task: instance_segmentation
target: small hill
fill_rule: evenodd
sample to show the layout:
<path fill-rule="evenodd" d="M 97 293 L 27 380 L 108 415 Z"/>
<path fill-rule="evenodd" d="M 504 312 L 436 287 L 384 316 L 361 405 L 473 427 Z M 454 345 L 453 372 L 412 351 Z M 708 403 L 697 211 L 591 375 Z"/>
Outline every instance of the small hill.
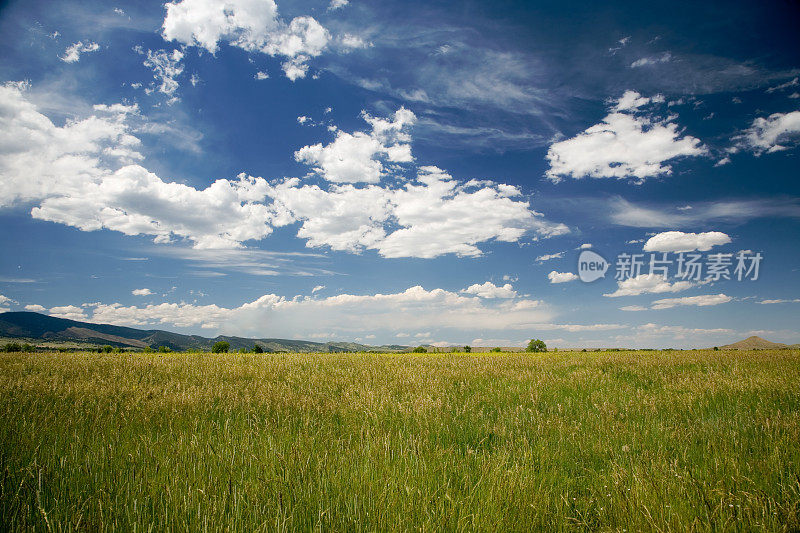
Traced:
<path fill-rule="evenodd" d="M 214 343 L 221 340 L 229 342 L 232 351 L 242 348 L 251 349 L 256 342 L 267 352 L 332 352 L 365 351 L 398 352 L 407 351 L 409 347 L 396 345 L 374 346 L 345 342 L 330 342 L 324 343 L 301 340 L 266 338 L 247 338 L 223 336 L 208 338 L 196 335 L 185 335 L 162 330 L 142 330 L 134 328 L 69 320 L 31 312 L 10 312 L 0 314 L 0 337 L 24 340 L 35 344 L 50 345 L 54 343 L 77 342 L 80 346 L 99 345 L 109 345 L 121 347 L 138 348 L 150 347 L 155 349 L 162 346 L 179 351 L 190 349 L 210 350 Z"/>
<path fill-rule="evenodd" d="M 781 343 L 776 343 L 769 341 L 757 336 L 752 336 L 748 338 L 729 345 L 720 346 L 719 349 L 740 350 L 773 349 L 789 348 L 788 345 Z"/>

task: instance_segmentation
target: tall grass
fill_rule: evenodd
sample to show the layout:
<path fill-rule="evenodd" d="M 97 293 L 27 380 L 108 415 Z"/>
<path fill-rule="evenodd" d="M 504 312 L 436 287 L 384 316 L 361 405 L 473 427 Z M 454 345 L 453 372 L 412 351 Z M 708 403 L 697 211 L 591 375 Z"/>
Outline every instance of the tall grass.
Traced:
<path fill-rule="evenodd" d="M 1 354 L 0 359 L 0 530 L 97 531 L 423 530 L 427 531 L 636 530 L 669 531 L 796 530 L 800 529 L 800 354 L 794 350 L 747 352 L 648 352 L 434 355 Z"/>

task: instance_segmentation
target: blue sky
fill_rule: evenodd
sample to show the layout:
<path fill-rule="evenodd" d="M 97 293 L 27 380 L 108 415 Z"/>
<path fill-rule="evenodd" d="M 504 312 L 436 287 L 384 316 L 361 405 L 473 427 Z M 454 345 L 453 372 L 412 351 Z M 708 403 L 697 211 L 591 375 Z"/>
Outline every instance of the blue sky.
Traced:
<path fill-rule="evenodd" d="M 800 136 L 800 9 L 794 3 L 674 3 L 645 8 L 624 3 L 494 2 L 232 1 L 178 0 L 171 2 L 9 2 L 0 7 L 0 240 L 0 309 L 32 310 L 68 318 L 194 333 L 408 344 L 521 345 L 534 336 L 556 347 L 688 347 L 721 345 L 754 334 L 779 342 L 798 342 L 800 309 L 800 190 L 797 159 Z M 705 265 L 715 253 L 729 259 L 728 277 L 678 277 L 677 260 L 692 253 Z M 578 254 L 589 248 L 610 262 L 606 277 L 587 284 L 578 277 Z M 643 269 L 618 277 L 618 254 L 642 254 Z M 750 265 L 760 253 L 758 278 L 735 279 L 737 253 Z M 673 262 L 666 274 L 648 270 L 651 253 Z"/>

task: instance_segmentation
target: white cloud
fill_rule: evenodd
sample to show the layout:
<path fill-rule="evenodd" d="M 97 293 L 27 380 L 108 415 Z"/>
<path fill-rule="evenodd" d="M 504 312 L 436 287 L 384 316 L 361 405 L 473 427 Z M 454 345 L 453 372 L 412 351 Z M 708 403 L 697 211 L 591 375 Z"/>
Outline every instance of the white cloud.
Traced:
<path fill-rule="evenodd" d="M 530 230 L 543 238 L 568 232 L 564 224 L 555 224 L 542 220 L 540 215 L 530 210 L 527 202 L 512 200 L 520 192 L 501 184 L 477 187 L 458 184 L 452 177 L 435 167 L 421 167 L 415 180 L 400 188 L 369 186 L 358 188 L 350 184 L 333 185 L 327 191 L 315 185 L 303 185 L 296 179 L 287 180 L 274 186 L 268 193 L 275 201 L 274 225 L 302 221 L 298 236 L 307 239 L 309 247 L 328 246 L 333 249 L 357 252 L 363 249 L 375 249 L 383 257 L 417 257 L 430 258 L 449 253 L 465 256 L 476 256 L 482 253 L 476 244 L 488 241 L 515 242 Z M 388 224 L 394 231 L 387 231 Z"/>
<path fill-rule="evenodd" d="M 269 74 L 265 71 L 257 71 L 255 75 L 254 74 L 254 79 L 259 80 L 265 80 L 269 78 Z"/>
<path fill-rule="evenodd" d="M 766 93 L 772 93 L 778 91 L 785 90 L 783 89 L 798 87 L 800 84 L 800 80 L 797 76 L 791 80 L 773 87 L 766 89 Z"/>
<path fill-rule="evenodd" d="M 48 312 L 49 315 L 54 317 L 79 321 L 83 321 L 87 319 L 87 316 L 83 308 L 72 305 L 60 306 L 50 308 Z"/>
<path fill-rule="evenodd" d="M 658 55 L 641 58 L 631 63 L 630 68 L 635 68 L 652 65 L 669 62 L 672 58 L 671 52 L 664 52 Z"/>
<path fill-rule="evenodd" d="M 551 284 L 565 283 L 577 280 L 578 276 L 576 274 L 569 272 L 563 272 L 551 271 L 547 276 Z"/>
<path fill-rule="evenodd" d="M 65 51 L 63 56 L 59 56 L 61 60 L 68 63 L 73 63 L 78 62 L 82 53 L 90 53 L 99 50 L 99 46 L 97 43 L 89 41 L 85 41 L 81 42 L 77 42 L 69 46 Z"/>
<path fill-rule="evenodd" d="M 408 128 L 414 123 L 416 117 L 412 112 L 402 107 L 395 112 L 391 121 L 373 117 L 363 112 L 362 116 L 372 127 L 372 131 L 368 133 L 363 132 L 347 133 L 339 130 L 334 141 L 326 145 L 320 143 L 310 146 L 306 146 L 295 152 L 294 156 L 297 161 L 312 166 L 315 171 L 328 181 L 352 183 L 377 183 L 385 173 L 385 166 L 379 158 L 383 159 L 388 163 L 408 163 L 413 161 L 409 140 Z"/>
<path fill-rule="evenodd" d="M 25 310 L 33 312 L 42 313 L 43 313 L 48 310 L 43 306 L 38 304 L 29 304 L 25 306 Z"/>
<path fill-rule="evenodd" d="M 607 297 L 633 296 L 648 293 L 654 293 L 677 292 L 690 288 L 694 285 L 688 281 L 678 281 L 673 283 L 669 283 L 665 276 L 657 274 L 642 274 L 623 280 L 617 282 L 618 286 L 617 291 L 603 295 Z"/>
<path fill-rule="evenodd" d="M 579 248 L 582 249 L 588 249 L 592 248 L 592 244 L 588 243 L 582 243 Z"/>
<path fill-rule="evenodd" d="M 541 255 L 536 258 L 536 261 L 541 262 L 547 261 L 555 259 L 559 259 L 564 257 L 565 252 L 561 251 L 563 252 L 559 252 L 551 254 L 547 254 Z"/>
<path fill-rule="evenodd" d="M 800 302 L 800 299 L 767 299 L 757 302 L 760 304 L 770 304 L 791 303 L 795 303 Z"/>
<path fill-rule="evenodd" d="M 371 44 L 367 42 L 361 37 L 353 34 L 346 33 L 338 38 L 338 42 L 343 52 L 346 52 L 350 50 L 363 48 L 367 48 L 371 46 Z"/>
<path fill-rule="evenodd" d="M 732 300 L 732 298 L 723 294 L 718 294 L 716 295 L 703 295 L 687 297 L 661 299 L 653 302 L 652 309 L 666 309 L 678 306 L 712 306 L 726 303 Z"/>
<path fill-rule="evenodd" d="M 132 291 L 132 294 L 136 296 L 145 296 L 155 294 L 148 288 L 144 288 L 140 289 L 136 289 Z"/>
<path fill-rule="evenodd" d="M 1 294 L 0 295 L 0 305 L 4 305 L 10 303 L 12 303 L 16 304 L 17 302 Z"/>
<path fill-rule="evenodd" d="M 698 139 L 687 135 L 682 137 L 677 125 L 668 119 L 660 119 L 636 114 L 636 110 L 646 104 L 664 99 L 645 98 L 632 91 L 627 91 L 602 121 L 574 137 L 551 145 L 547 155 L 550 167 L 546 174 L 548 178 L 555 182 L 561 181 L 564 177 L 580 178 L 635 178 L 640 181 L 653 176 L 671 175 L 672 169 L 667 162 L 680 157 L 692 157 L 706 154 L 707 150 Z"/>
<path fill-rule="evenodd" d="M 648 309 L 648 308 L 643 306 L 637 305 L 628 305 L 630 306 L 626 306 L 620 307 L 620 310 L 633 312 L 640 311 L 644 311 Z"/>
<path fill-rule="evenodd" d="M 335 10 L 341 8 L 345 6 L 349 3 L 349 0 L 331 0 L 328 10 Z"/>
<path fill-rule="evenodd" d="M 180 327 L 205 327 L 236 335 L 281 336 L 289 335 L 305 339 L 322 330 L 350 336 L 391 332 L 396 337 L 407 331 L 425 332 L 435 329 L 527 330 L 533 323 L 548 328 L 580 328 L 589 326 L 546 324 L 551 312 L 539 307 L 539 302 L 522 299 L 489 300 L 476 296 L 466 296 L 441 289 L 426 290 L 418 285 L 398 293 L 363 295 L 343 294 L 323 298 L 297 297 L 289 299 L 273 294 L 268 294 L 235 308 L 226 308 L 215 305 L 196 305 L 184 303 L 165 303 L 140 307 L 116 304 L 92 304 L 86 307 L 92 314 L 89 321 L 134 326 L 156 325 Z M 51 308 L 50 313 L 85 319 L 79 306 Z"/>
<path fill-rule="evenodd" d="M 764 153 L 772 153 L 789 149 L 797 144 L 800 133 L 800 110 L 787 113 L 775 113 L 766 118 L 760 117 L 755 119 L 750 128 L 744 131 L 741 135 L 736 137 L 738 147 L 751 150 L 758 156 Z"/>
<path fill-rule="evenodd" d="M 308 68 L 306 63 L 309 59 L 320 55 L 330 40 L 329 32 L 312 17 L 302 16 L 292 19 L 288 24 L 279 18 L 276 3 L 272 0 L 229 0 L 223 3 L 212 0 L 183 0 L 165 5 L 167 11 L 163 24 L 163 38 L 168 41 L 174 40 L 188 46 L 197 46 L 215 54 L 221 41 L 250 52 L 259 52 L 275 57 L 286 58 L 282 66 L 287 77 L 293 81 L 306 75 Z"/>
<path fill-rule="evenodd" d="M 132 134 L 129 118 L 139 112 L 136 106 L 102 105 L 93 107 L 96 114 L 85 119 L 68 121 L 64 126 L 56 126 L 25 98 L 25 85 L 7 84 L 0 88 L 0 176 L 4 185 L 0 193 L 0 207 L 19 203 L 40 202 L 31 211 L 32 217 L 70 225 L 89 232 L 105 228 L 131 235 L 145 234 L 154 236 L 157 242 L 167 242 L 176 237 L 186 238 L 201 248 L 241 246 L 242 241 L 263 238 L 271 232 L 267 206 L 256 202 L 264 199 L 267 188 L 266 180 L 241 176 L 236 181 L 218 180 L 203 191 L 181 184 L 167 182 L 133 162 L 142 158 L 138 150 L 141 141 Z"/>
<path fill-rule="evenodd" d="M 175 93 L 179 87 L 178 76 L 183 73 L 184 68 L 181 62 L 185 55 L 179 50 L 174 50 L 170 53 L 165 50 L 158 50 L 154 52 L 148 49 L 144 65 L 152 70 L 155 83 L 149 91 L 156 90 L 170 97 L 168 101 L 170 104 L 178 100 Z"/>
<path fill-rule="evenodd" d="M 474 284 L 461 291 L 462 293 L 475 295 L 481 298 L 512 298 L 516 297 L 517 293 L 513 288 L 511 284 L 506 284 L 502 286 L 497 286 L 488 281 L 482 284 Z"/>
<path fill-rule="evenodd" d="M 715 246 L 727 244 L 731 242 L 730 237 L 726 234 L 721 232 L 715 231 L 699 233 L 686 233 L 678 231 L 670 231 L 657 234 L 648 239 L 643 248 L 644 251 L 657 252 L 677 252 L 704 251 L 710 250 Z"/>
<path fill-rule="evenodd" d="M 108 229 L 130 235 L 152 235 L 158 244 L 184 238 L 200 249 L 241 247 L 247 241 L 264 239 L 276 227 L 300 222 L 298 234 L 311 247 L 328 246 L 333 249 L 357 252 L 372 248 L 385 257 L 432 257 L 452 253 L 467 257 L 483 254 L 478 245 L 488 241 L 515 242 L 530 232 L 538 239 L 569 232 L 568 227 L 543 220 L 542 215 L 533 211 L 515 187 L 490 181 L 460 183 L 433 165 L 418 168 L 415 179 L 404 178 L 401 186 L 355 186 L 351 184 L 304 185 L 296 178 L 269 183 L 261 178 L 240 174 L 235 180 L 219 179 L 201 191 L 185 184 L 168 182 L 134 162 L 143 158 L 137 150 L 140 143 L 130 123 L 139 110 L 134 106 L 95 106 L 95 116 L 56 126 L 25 98 L 25 85 L 10 84 L 0 87 L 0 176 L 5 187 L 0 191 L 0 206 L 37 202 L 30 213 L 36 218 L 69 225 L 85 231 Z M 400 110 L 391 121 L 364 115 L 373 128 L 368 137 L 379 144 L 392 162 L 410 159 L 409 136 L 402 127 L 411 119 Z M 322 162 L 320 169 L 330 177 L 357 176 Z M 391 170 L 378 161 L 380 174 Z"/>

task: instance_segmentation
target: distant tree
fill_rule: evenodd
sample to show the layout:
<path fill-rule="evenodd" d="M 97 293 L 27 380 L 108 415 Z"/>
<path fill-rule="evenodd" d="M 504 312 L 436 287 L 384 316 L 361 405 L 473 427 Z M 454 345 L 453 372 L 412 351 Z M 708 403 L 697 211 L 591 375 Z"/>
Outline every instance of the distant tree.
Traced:
<path fill-rule="evenodd" d="M 713 348 L 714 351 L 719 351 L 719 347 L 716 346 L 714 347 Z"/>
<path fill-rule="evenodd" d="M 35 347 L 29 344 L 25 343 L 26 344 L 23 344 L 21 348 L 23 352 L 33 352 L 35 351 Z"/>
<path fill-rule="evenodd" d="M 547 350 L 546 344 L 542 340 L 536 339 L 532 339 L 529 343 L 526 349 L 527 352 L 546 352 Z"/>
<path fill-rule="evenodd" d="M 264 353 L 264 351 L 262 347 L 258 344 L 254 344 L 252 351 L 254 353 Z"/>
<path fill-rule="evenodd" d="M 471 346 L 464 346 L 463 351 L 466 353 L 471 353 Z"/>
<path fill-rule="evenodd" d="M 490 352 L 502 352 L 501 348 L 497 347 L 490 349 Z"/>
<path fill-rule="evenodd" d="M 149 346 L 145 346 L 142 351 L 144 353 L 154 353 L 154 350 Z"/>
<path fill-rule="evenodd" d="M 459 351 L 460 350 L 456 347 L 454 347 L 451 349 L 451 353 L 458 353 Z"/>
<path fill-rule="evenodd" d="M 172 351 L 169 347 L 162 345 L 163 346 L 159 346 L 158 351 L 160 353 L 171 353 Z"/>
<path fill-rule="evenodd" d="M 245 354 L 248 352 L 246 348 L 243 347 L 238 350 L 238 353 Z"/>
<path fill-rule="evenodd" d="M 225 341 L 217 341 L 212 347 L 212 353 L 227 353 L 230 348 L 230 344 Z"/>
<path fill-rule="evenodd" d="M 102 350 L 106 353 L 110 353 L 114 350 L 113 346 L 109 345 L 105 345 Z"/>
<path fill-rule="evenodd" d="M 9 352 L 18 352 L 22 351 L 22 348 L 20 344 L 15 342 L 11 342 L 13 343 L 7 343 L 4 347 L 4 351 Z"/>
<path fill-rule="evenodd" d="M 412 353 L 427 353 L 428 351 L 425 347 L 421 346 L 417 346 L 419 347 L 415 347 L 412 351 Z"/>

